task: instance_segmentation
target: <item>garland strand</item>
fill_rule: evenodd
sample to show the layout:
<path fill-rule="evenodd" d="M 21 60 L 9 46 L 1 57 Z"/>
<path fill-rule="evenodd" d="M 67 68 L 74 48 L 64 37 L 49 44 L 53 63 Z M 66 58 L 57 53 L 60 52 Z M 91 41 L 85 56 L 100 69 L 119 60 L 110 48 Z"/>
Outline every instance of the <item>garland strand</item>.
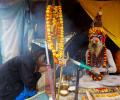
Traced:
<path fill-rule="evenodd" d="M 103 78 L 105 74 L 106 73 L 102 72 L 98 75 L 93 74 L 95 73 L 89 72 L 88 73 L 90 76 L 90 78 L 91 76 L 94 81 L 101 81 Z M 104 55 L 102 67 L 105 68 L 106 68 L 107 64 L 107 57 L 106 50 L 107 50 L 105 46 L 104 51 Z M 90 49 L 88 53 L 88 58 L 87 65 L 91 66 L 92 61 L 91 56 L 92 56 L 90 52 Z"/>
<path fill-rule="evenodd" d="M 48 46 L 49 49 L 52 50 L 53 55 L 54 59 L 54 62 L 58 64 L 61 63 L 58 61 L 64 57 L 64 37 L 63 24 L 62 9 L 62 7 L 60 6 L 56 6 L 48 5 L 46 11 L 46 35 Z"/>
<path fill-rule="evenodd" d="M 62 9 L 62 7 L 60 6 L 48 5 L 46 11 L 46 41 L 47 39 L 48 48 L 52 51 L 53 55 L 54 61 L 55 64 L 59 64 L 61 66 L 65 65 L 66 62 L 64 60 L 64 37 L 63 24 Z M 58 89 L 58 93 L 57 100 L 59 100 L 60 91 L 60 87 L 62 78 L 62 73 L 63 67 L 61 67 L 60 72 L 60 77 Z"/>

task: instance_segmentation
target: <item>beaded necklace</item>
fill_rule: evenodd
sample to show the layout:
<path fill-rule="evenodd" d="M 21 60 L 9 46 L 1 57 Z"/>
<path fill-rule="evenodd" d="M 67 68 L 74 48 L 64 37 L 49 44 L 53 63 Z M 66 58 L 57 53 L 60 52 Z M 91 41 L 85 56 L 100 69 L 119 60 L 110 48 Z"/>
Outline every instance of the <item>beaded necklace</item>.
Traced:
<path fill-rule="evenodd" d="M 88 51 L 88 61 L 87 61 L 87 65 L 97 67 L 99 68 L 101 64 L 101 63 L 103 68 L 106 68 L 107 65 L 107 54 L 106 54 L 106 51 L 107 50 L 105 46 L 101 52 L 101 54 L 100 54 L 101 56 L 96 57 L 91 54 L 90 50 Z M 103 72 L 100 73 L 99 75 L 97 75 L 89 71 L 87 72 L 89 76 L 92 77 L 92 78 L 94 81 L 101 81 L 103 79 L 104 76 L 106 74 Z M 102 60 L 102 55 L 104 56 Z M 103 52 L 103 54 L 102 53 Z M 102 61 L 103 61 L 103 62 Z M 103 64 L 102 63 L 103 63 Z"/>

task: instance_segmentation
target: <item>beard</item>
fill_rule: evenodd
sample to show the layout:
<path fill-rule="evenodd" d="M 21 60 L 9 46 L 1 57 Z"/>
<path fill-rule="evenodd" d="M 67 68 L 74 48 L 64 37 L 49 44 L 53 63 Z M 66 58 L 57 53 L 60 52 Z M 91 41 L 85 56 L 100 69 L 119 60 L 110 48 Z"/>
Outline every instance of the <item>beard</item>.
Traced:
<path fill-rule="evenodd" d="M 97 45 L 96 44 L 93 44 L 90 46 L 90 50 L 93 55 L 96 51 L 97 53 Z"/>
<path fill-rule="evenodd" d="M 99 53 L 102 48 L 102 43 L 89 43 L 89 48 L 91 53 L 94 54 Z"/>

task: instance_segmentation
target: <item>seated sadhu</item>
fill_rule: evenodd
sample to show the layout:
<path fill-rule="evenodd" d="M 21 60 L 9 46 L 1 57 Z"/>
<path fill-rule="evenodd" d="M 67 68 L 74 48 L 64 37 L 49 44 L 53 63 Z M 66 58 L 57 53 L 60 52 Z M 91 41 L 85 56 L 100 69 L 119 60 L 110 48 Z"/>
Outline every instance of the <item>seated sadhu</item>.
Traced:
<path fill-rule="evenodd" d="M 0 66 L 0 100 L 24 100 L 28 97 L 30 97 L 36 94 L 37 90 L 36 88 L 37 82 L 41 76 L 41 73 L 47 71 L 46 62 L 45 49 L 36 45 L 33 44 L 33 48 L 34 48 L 31 52 L 23 56 L 18 56 L 11 59 L 5 63 L 1 65 Z M 51 54 L 53 53 L 49 52 L 49 56 L 51 56 Z"/>
<path fill-rule="evenodd" d="M 93 80 L 98 81 L 102 80 L 104 76 L 105 75 L 109 73 L 115 73 L 116 71 L 116 66 L 114 61 L 113 58 L 111 51 L 108 49 L 107 49 L 105 45 L 106 33 L 102 26 L 101 18 L 102 14 L 103 13 L 99 12 L 97 14 L 97 16 L 96 16 L 91 28 L 89 30 L 89 44 L 88 49 L 86 53 L 86 64 L 92 67 L 93 67 L 93 71 L 97 73 L 98 74 L 95 74 L 91 72 L 87 71 L 87 73 Z"/>

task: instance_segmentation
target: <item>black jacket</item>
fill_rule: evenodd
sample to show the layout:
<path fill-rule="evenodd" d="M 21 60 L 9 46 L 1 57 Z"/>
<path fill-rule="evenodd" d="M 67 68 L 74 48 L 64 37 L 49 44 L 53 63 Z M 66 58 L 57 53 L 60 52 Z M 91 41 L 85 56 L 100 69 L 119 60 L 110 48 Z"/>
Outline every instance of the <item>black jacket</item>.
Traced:
<path fill-rule="evenodd" d="M 23 89 L 25 84 L 27 86 L 31 89 L 35 89 L 36 85 L 37 82 L 41 75 L 42 74 L 36 73 L 38 72 L 34 73 L 34 72 L 36 65 L 35 61 L 31 55 L 26 55 L 28 56 L 19 56 L 14 58 L 10 60 L 4 64 L 0 66 L 0 100 L 15 100 L 16 96 L 18 96 Z"/>

